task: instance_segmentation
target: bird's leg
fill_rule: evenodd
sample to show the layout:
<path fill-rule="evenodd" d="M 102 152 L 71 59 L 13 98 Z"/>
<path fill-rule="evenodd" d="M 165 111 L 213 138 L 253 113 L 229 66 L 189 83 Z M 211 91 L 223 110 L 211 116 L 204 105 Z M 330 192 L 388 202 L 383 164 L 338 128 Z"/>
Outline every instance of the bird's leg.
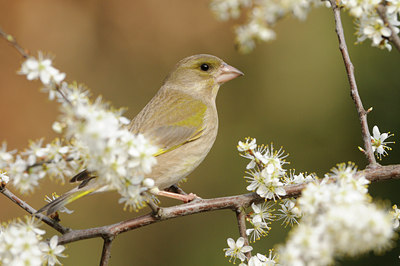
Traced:
<path fill-rule="evenodd" d="M 147 203 L 148 206 L 152 209 L 153 215 L 155 215 L 157 217 L 159 212 L 161 208 L 155 203 L 154 202 L 151 198 Z"/>
<path fill-rule="evenodd" d="M 158 190 L 157 195 L 171 198 L 183 201 L 185 203 L 187 203 L 197 198 L 199 198 L 198 196 L 192 193 L 183 195 L 181 194 L 171 192 L 167 191 L 159 191 Z"/>
<path fill-rule="evenodd" d="M 183 191 L 180 187 L 177 187 L 179 186 L 175 184 L 175 185 L 170 186 L 170 187 L 165 189 L 165 191 L 171 192 L 183 195 L 187 195 L 187 193 Z"/>

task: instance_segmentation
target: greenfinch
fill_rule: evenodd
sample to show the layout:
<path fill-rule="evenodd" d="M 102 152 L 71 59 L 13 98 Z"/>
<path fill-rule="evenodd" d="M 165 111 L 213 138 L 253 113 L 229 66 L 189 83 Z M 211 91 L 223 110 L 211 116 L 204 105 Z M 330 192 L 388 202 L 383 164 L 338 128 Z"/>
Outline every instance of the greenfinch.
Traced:
<path fill-rule="evenodd" d="M 146 177 L 152 178 L 159 190 L 157 194 L 182 200 L 186 202 L 192 200 L 195 194 L 183 195 L 163 190 L 176 184 L 190 174 L 204 159 L 212 147 L 217 135 L 218 127 L 218 117 L 216 105 L 216 98 L 220 85 L 239 76 L 244 75 L 241 71 L 227 64 L 216 56 L 204 54 L 189 56 L 178 62 L 166 78 L 162 86 L 153 98 L 131 122 L 129 126 L 131 131 L 135 134 L 142 134 L 160 149 L 155 155 L 157 159 L 157 163 Z M 87 194 L 91 193 L 87 185 L 93 177 L 85 170 L 70 181 L 83 181 L 78 187 L 43 207 L 39 212 L 47 211 L 47 214 L 51 214 L 66 204 Z"/>

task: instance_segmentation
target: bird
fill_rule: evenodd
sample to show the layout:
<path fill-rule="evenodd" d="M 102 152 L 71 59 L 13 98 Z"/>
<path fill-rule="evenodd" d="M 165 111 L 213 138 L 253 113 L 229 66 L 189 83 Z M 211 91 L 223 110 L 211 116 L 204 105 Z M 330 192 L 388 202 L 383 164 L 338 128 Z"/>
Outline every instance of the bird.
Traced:
<path fill-rule="evenodd" d="M 130 131 L 134 134 L 142 134 L 160 149 L 153 155 L 157 158 L 157 162 L 146 176 L 153 179 L 158 189 L 157 195 L 178 199 L 187 202 L 197 197 L 194 193 L 181 194 L 168 191 L 168 188 L 173 187 L 192 172 L 205 158 L 212 147 L 217 136 L 218 128 L 218 115 L 216 105 L 216 99 L 219 89 L 222 84 L 235 78 L 244 75 L 241 71 L 234 67 L 229 65 L 216 56 L 205 54 L 200 54 L 187 57 L 179 61 L 165 79 L 161 87 L 155 95 L 129 124 Z M 82 181 L 78 187 L 63 195 L 41 208 L 38 212 L 45 212 L 49 215 L 55 212 L 66 204 L 88 194 L 97 192 L 90 188 L 90 182 L 95 176 L 85 170 L 72 178 L 71 182 Z"/>

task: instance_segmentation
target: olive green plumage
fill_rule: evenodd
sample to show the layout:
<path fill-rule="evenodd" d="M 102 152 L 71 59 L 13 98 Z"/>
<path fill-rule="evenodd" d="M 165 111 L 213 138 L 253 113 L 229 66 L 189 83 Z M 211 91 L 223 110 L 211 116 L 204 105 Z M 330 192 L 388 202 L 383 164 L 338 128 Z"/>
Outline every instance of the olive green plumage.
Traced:
<path fill-rule="evenodd" d="M 129 126 L 131 131 L 136 134 L 141 133 L 160 149 L 155 155 L 158 163 L 152 168 L 152 172 L 146 176 L 153 179 L 160 190 L 167 188 L 177 183 L 193 171 L 203 160 L 211 148 L 217 136 L 218 124 L 218 117 L 215 100 L 221 84 L 243 74 L 238 70 L 228 65 L 218 58 L 211 55 L 200 54 L 185 58 L 178 63 L 166 78 L 160 90 L 133 120 Z M 68 203 L 82 196 L 97 191 L 101 187 L 95 187 L 89 183 L 72 190 L 39 210 L 51 213 Z"/>

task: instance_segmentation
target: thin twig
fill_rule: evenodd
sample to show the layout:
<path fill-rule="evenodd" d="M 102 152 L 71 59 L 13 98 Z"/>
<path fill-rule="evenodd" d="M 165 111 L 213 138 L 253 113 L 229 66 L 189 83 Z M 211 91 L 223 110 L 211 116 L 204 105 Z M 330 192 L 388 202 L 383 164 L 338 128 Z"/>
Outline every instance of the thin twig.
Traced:
<path fill-rule="evenodd" d="M 0 27 L 0 37 L 4 38 L 7 42 L 9 42 L 19 53 L 21 55 L 26 59 L 30 56 L 27 50 L 23 48 L 19 44 L 16 40 L 12 35 L 5 33 Z M 61 95 L 68 104 L 72 105 L 71 101 L 67 98 L 60 88 L 61 87 L 57 84 L 54 84 L 55 87 L 57 92 Z"/>
<path fill-rule="evenodd" d="M 247 246 L 249 245 L 249 241 L 246 232 L 246 213 L 244 209 L 242 208 L 240 208 L 236 210 L 236 217 L 237 219 L 239 232 L 240 236 L 244 238 L 244 245 Z M 245 254 L 248 259 L 249 261 L 251 257 L 251 251 L 250 251 Z"/>
<path fill-rule="evenodd" d="M 371 137 L 368 126 L 367 117 L 368 112 L 364 108 L 361 99 L 358 92 L 354 71 L 354 67 L 350 59 L 346 43 L 341 20 L 340 9 L 335 0 L 330 0 L 334 14 L 335 20 L 335 29 L 338 37 L 339 43 L 339 48 L 341 52 L 345 66 L 350 87 L 351 96 L 355 104 L 358 114 L 361 126 L 362 135 L 364 143 L 364 147 L 363 151 L 369 163 L 369 167 L 374 168 L 378 166 L 372 148 L 371 141 Z"/>
<path fill-rule="evenodd" d="M 29 165 L 27 166 L 25 171 L 29 171 L 32 168 L 45 165 L 48 164 L 55 163 L 55 160 L 45 160 L 47 161 L 42 161 L 34 163 L 35 164 Z M 71 161 L 75 159 L 74 157 L 69 157 L 64 160 L 67 162 Z"/>
<path fill-rule="evenodd" d="M 35 209 L 25 202 L 19 198 L 6 188 L 2 188 L 1 187 L 0 192 L 19 206 L 32 215 L 41 220 L 59 232 L 63 234 L 67 233 L 68 232 L 72 230 L 70 229 L 62 226 L 56 221 L 40 213 L 37 213 Z"/>
<path fill-rule="evenodd" d="M 29 56 L 29 55 L 28 51 L 20 46 L 17 42 L 15 38 L 11 35 L 6 33 L 0 28 L 0 36 L 2 37 L 12 45 L 24 58 L 28 58 Z"/>
<path fill-rule="evenodd" d="M 382 3 L 377 6 L 377 12 L 383 21 L 385 25 L 387 25 L 391 31 L 391 36 L 389 37 L 389 41 L 394 45 L 396 49 L 400 52 L 400 38 L 396 33 L 395 27 L 390 23 L 386 15 L 386 1 L 384 1 L 383 5 Z"/>
<path fill-rule="evenodd" d="M 104 238 L 104 241 L 102 253 L 100 264 L 100 266 L 106 266 L 109 264 L 109 260 L 111 256 L 111 250 L 112 242 L 114 238 L 115 237 L 108 237 Z"/>
<path fill-rule="evenodd" d="M 68 104 L 72 106 L 73 105 L 72 103 L 67 97 L 61 89 L 59 85 L 57 84 L 55 84 L 56 90 Z"/>
<path fill-rule="evenodd" d="M 260 197 L 255 193 L 210 199 L 203 199 L 180 205 L 164 208 L 157 219 L 152 213 L 114 224 L 93 228 L 70 231 L 59 238 L 59 244 L 65 244 L 85 239 L 108 236 L 116 236 L 119 234 L 159 222 L 171 219 L 199 213 L 204 212 L 226 209 L 236 210 L 240 208 L 247 208 L 253 203 L 265 202 L 265 199 Z M 358 172 L 356 177 L 363 176 L 372 182 L 394 179 L 400 179 L 400 165 L 391 165 L 389 166 L 382 166 L 374 169 L 370 168 Z M 306 185 L 289 186 L 285 187 L 286 194 L 283 198 L 298 197 Z"/>

